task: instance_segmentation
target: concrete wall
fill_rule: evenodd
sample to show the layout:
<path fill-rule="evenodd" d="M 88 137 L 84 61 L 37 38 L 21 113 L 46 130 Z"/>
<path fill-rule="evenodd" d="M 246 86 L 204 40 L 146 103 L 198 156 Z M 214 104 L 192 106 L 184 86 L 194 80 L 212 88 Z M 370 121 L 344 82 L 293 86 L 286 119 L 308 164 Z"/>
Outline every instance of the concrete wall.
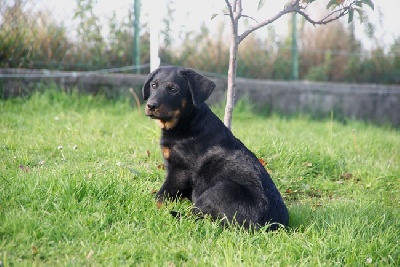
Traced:
<path fill-rule="evenodd" d="M 18 69 L 0 69 L 0 97 L 5 99 L 31 93 L 32 91 L 37 89 L 39 83 L 49 84 L 54 83 L 58 84 L 67 91 L 76 88 L 80 91 L 95 94 L 99 93 L 104 93 L 109 96 L 116 96 L 122 94 L 127 94 L 130 87 L 137 88 L 141 87 L 146 76 L 145 75 L 127 74 L 116 73 L 114 74 L 89 72 L 65 72 L 42 70 Z"/>
<path fill-rule="evenodd" d="M 304 113 L 319 117 L 329 116 L 332 111 L 336 116 L 368 121 L 378 124 L 389 124 L 395 127 L 400 127 L 400 86 L 388 85 L 362 84 L 321 83 L 301 81 L 297 82 L 243 79 L 239 78 L 237 82 L 236 100 L 245 97 L 261 109 L 284 114 Z M 146 75 L 124 74 L 110 74 L 79 72 L 52 72 L 45 70 L 0 69 L 0 91 L 3 99 L 29 93 L 38 82 L 55 82 L 67 90 L 73 87 L 85 92 L 94 93 L 101 92 L 111 96 L 123 94 L 128 94 L 128 89 L 133 87 L 140 96 L 140 90 Z M 228 82 L 223 78 L 210 78 L 217 84 L 216 89 L 209 99 L 209 103 L 225 101 L 225 92 Z"/>
<path fill-rule="evenodd" d="M 349 84 L 308 82 L 304 81 L 296 82 L 266 81 L 248 80 L 238 79 L 237 88 L 237 94 L 239 98 L 245 94 L 251 101 L 276 112 L 281 112 L 284 114 L 291 114 L 300 112 L 310 114 L 317 117 L 328 116 L 333 111 L 334 115 L 373 122 L 379 124 L 390 124 L 396 127 L 400 127 L 400 86 L 394 86 L 370 84 Z"/>

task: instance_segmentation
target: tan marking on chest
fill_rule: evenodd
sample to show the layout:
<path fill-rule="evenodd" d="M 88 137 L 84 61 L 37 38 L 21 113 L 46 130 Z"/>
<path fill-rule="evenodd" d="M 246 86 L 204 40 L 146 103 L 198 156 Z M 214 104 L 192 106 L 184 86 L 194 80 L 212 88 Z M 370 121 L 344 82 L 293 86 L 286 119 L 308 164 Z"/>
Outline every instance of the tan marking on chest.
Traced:
<path fill-rule="evenodd" d="M 171 119 L 167 121 L 162 120 L 158 119 L 156 119 L 156 122 L 158 126 L 162 129 L 169 130 L 173 128 L 178 124 L 180 115 L 180 110 L 177 110 L 173 112 L 173 115 Z"/>
<path fill-rule="evenodd" d="M 161 149 L 164 159 L 168 160 L 170 157 L 171 149 L 167 147 L 162 147 Z"/>
<path fill-rule="evenodd" d="M 157 125 L 162 129 L 166 128 L 165 127 L 165 122 L 158 119 L 155 120 Z"/>

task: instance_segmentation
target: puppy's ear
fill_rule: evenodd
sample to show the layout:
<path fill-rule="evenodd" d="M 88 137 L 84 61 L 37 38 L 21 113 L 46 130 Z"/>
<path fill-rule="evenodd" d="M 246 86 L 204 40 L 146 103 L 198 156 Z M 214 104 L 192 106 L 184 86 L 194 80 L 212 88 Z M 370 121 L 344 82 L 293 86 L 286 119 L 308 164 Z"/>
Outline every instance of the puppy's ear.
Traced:
<path fill-rule="evenodd" d="M 214 82 L 213 82 L 207 78 L 191 69 L 182 69 L 179 71 L 187 80 L 192 97 L 192 100 L 195 107 L 199 107 L 204 101 L 208 99 L 215 87 L 215 86 Z"/>
<path fill-rule="evenodd" d="M 148 74 L 148 75 L 144 83 L 142 90 L 142 95 L 144 100 L 147 100 L 149 98 L 150 94 L 150 82 L 152 81 L 154 76 L 159 72 L 160 68 L 159 68 Z"/>

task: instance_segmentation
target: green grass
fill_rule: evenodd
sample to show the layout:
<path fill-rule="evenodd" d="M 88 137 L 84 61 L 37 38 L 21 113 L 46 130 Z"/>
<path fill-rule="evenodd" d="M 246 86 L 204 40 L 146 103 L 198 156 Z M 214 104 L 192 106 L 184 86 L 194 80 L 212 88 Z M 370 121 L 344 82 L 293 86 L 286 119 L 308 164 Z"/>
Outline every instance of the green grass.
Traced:
<path fill-rule="evenodd" d="M 262 158 L 287 202 L 290 214 L 290 229 L 273 232 L 249 232 L 236 228 L 222 228 L 215 222 L 208 220 L 197 220 L 190 216 L 190 203 L 184 202 L 171 203 L 159 211 L 154 204 L 154 191 L 162 185 L 164 174 L 159 147 L 159 129 L 150 119 L 139 115 L 137 109 L 129 104 L 131 100 L 108 101 L 101 97 L 74 94 L 69 95 L 50 90 L 43 93 L 36 93 L 28 99 L 17 99 L 0 102 L 0 256 L 1 266 L 80 266 L 84 265 L 105 266 L 302 266 L 400 266 L 400 167 L 400 135 L 398 130 L 350 121 L 345 125 L 333 120 L 316 121 L 304 116 L 286 118 L 275 115 L 265 117 L 252 113 L 250 106 L 240 102 L 234 114 L 233 131 L 258 157 Z M 168 212 L 173 209 L 188 215 L 180 219 L 173 218 Z M 222 109 L 216 107 L 217 114 L 222 115 Z"/>

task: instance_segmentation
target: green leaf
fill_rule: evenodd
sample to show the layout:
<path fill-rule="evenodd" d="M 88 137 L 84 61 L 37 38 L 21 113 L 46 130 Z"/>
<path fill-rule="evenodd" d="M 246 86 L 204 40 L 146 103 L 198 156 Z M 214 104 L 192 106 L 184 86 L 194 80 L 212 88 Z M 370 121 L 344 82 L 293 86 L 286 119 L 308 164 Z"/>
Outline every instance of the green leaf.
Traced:
<path fill-rule="evenodd" d="M 363 22 L 363 18 L 364 18 L 363 14 L 363 10 L 359 8 L 355 8 L 354 10 L 358 13 L 358 17 L 359 17 L 361 24 Z"/>
<path fill-rule="evenodd" d="M 337 5 L 337 1 L 335 0 L 330 0 L 326 7 L 328 9 L 333 5 Z"/>
<path fill-rule="evenodd" d="M 354 9 L 352 8 L 349 9 L 348 18 L 348 23 L 351 23 L 353 21 L 354 13 Z"/>
<path fill-rule="evenodd" d="M 259 10 L 264 6 L 265 2 L 265 0 L 260 0 L 258 6 L 258 10 Z"/>
<path fill-rule="evenodd" d="M 369 6 L 373 11 L 374 9 L 374 5 L 372 1 L 373 0 L 362 0 L 362 2 Z"/>

